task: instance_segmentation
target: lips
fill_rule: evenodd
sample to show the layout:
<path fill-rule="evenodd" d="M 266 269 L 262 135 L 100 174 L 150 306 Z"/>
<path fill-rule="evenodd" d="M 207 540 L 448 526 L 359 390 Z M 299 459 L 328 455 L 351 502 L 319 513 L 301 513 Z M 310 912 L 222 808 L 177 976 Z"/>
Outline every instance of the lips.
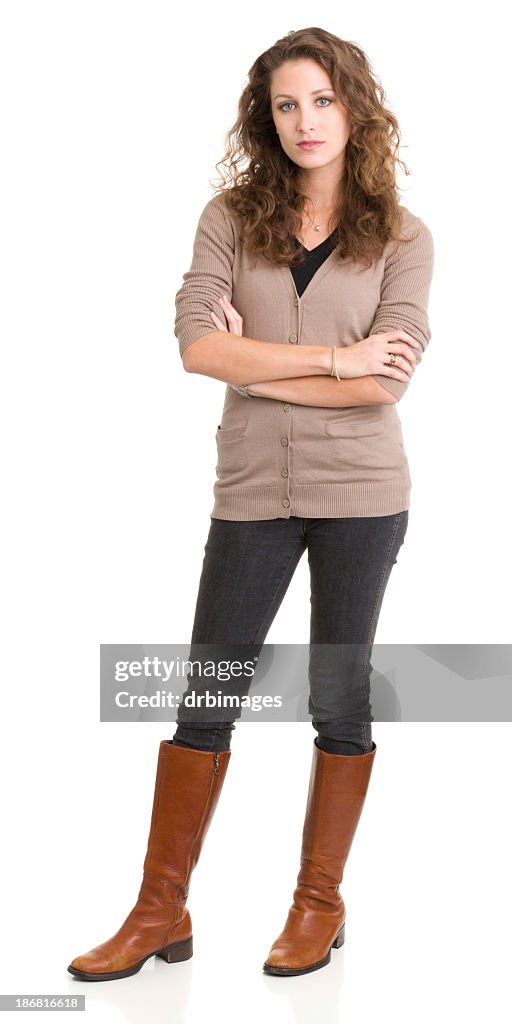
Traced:
<path fill-rule="evenodd" d="M 298 144 L 301 149 L 306 150 L 311 150 L 315 149 L 323 144 L 323 141 L 313 142 L 304 142 Z"/>

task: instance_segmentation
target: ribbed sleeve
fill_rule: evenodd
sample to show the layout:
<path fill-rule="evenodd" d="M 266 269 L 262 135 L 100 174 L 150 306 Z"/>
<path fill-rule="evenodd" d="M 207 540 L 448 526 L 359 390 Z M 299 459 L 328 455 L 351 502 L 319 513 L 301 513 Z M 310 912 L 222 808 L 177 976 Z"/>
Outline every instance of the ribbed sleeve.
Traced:
<path fill-rule="evenodd" d="M 174 333 L 178 340 L 181 357 L 187 347 L 210 331 L 217 330 L 210 316 L 210 311 L 214 311 L 227 329 L 227 322 L 217 298 L 225 293 L 231 300 L 232 292 L 232 272 L 234 256 L 234 237 L 232 224 L 225 215 L 222 196 L 213 198 L 206 204 L 199 218 L 193 245 L 193 254 L 190 269 L 183 276 L 183 283 L 175 297 L 176 313 Z"/>
<path fill-rule="evenodd" d="M 428 301 L 433 271 L 434 251 L 433 238 L 429 229 L 420 218 L 415 217 L 413 223 L 402 232 L 408 237 L 413 237 L 412 241 L 398 244 L 392 243 L 391 255 L 386 260 L 381 289 L 381 299 L 370 331 L 370 335 L 402 328 L 422 345 L 417 365 L 431 338 L 428 316 Z M 380 374 L 373 374 L 374 379 L 399 400 L 409 386 L 410 381 L 405 382 Z"/>

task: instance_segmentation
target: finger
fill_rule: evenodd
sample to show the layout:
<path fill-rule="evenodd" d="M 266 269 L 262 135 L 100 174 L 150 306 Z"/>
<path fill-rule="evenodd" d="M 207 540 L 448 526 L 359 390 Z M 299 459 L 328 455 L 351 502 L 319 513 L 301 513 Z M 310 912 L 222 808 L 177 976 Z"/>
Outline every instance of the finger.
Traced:
<path fill-rule="evenodd" d="M 398 357 L 398 360 L 402 368 L 407 374 L 410 378 L 415 371 L 415 365 L 410 363 L 405 357 Z"/>
<path fill-rule="evenodd" d="M 228 325 L 229 332 L 237 336 L 243 336 L 243 322 L 241 317 L 237 313 L 231 314 L 229 310 L 225 309 L 225 314 Z"/>
<path fill-rule="evenodd" d="M 415 367 L 421 356 L 420 352 L 414 350 L 406 342 L 388 342 L 386 346 L 388 351 L 399 355 L 406 359 Z"/>
<path fill-rule="evenodd" d="M 416 366 L 414 359 L 412 355 L 408 357 L 399 354 L 395 356 L 395 361 L 394 365 L 400 365 L 406 372 L 410 374 L 414 373 Z"/>
<path fill-rule="evenodd" d="M 226 316 L 232 316 L 230 317 L 238 316 L 242 324 L 242 317 L 240 314 L 228 300 L 221 296 L 219 302 L 225 312 Z"/>
<path fill-rule="evenodd" d="M 236 314 L 232 306 L 227 307 L 226 303 L 222 303 L 222 307 L 224 311 L 226 318 L 230 324 L 235 322 L 235 316 Z"/>
<path fill-rule="evenodd" d="M 380 372 L 384 375 L 401 381 L 409 383 L 410 381 L 410 377 L 406 372 L 399 369 L 395 366 L 391 367 L 386 364 L 384 364 L 383 368 Z"/>
<path fill-rule="evenodd" d="M 407 341 L 409 345 L 413 345 L 416 349 L 420 343 L 410 334 L 406 331 L 402 331 L 400 327 L 398 331 L 387 331 L 386 333 L 389 341 Z"/>
<path fill-rule="evenodd" d="M 396 356 L 393 365 L 389 361 L 389 352 L 384 357 L 384 373 L 397 377 L 396 379 L 409 381 L 412 376 L 414 369 L 409 362 L 400 355 Z"/>
<path fill-rule="evenodd" d="M 413 372 L 409 366 L 409 370 L 405 369 L 401 369 L 396 363 L 393 367 L 389 364 L 385 363 L 384 366 L 386 370 L 382 371 L 391 376 L 396 376 L 396 379 L 405 380 L 410 381 Z"/>
<path fill-rule="evenodd" d="M 224 311 L 227 316 L 230 315 L 232 316 L 233 314 L 237 315 L 236 311 L 234 307 L 229 300 L 221 296 L 219 300 L 219 304 Z"/>
<path fill-rule="evenodd" d="M 401 329 L 385 333 L 389 341 L 403 341 L 411 345 L 412 347 L 421 349 L 421 345 L 416 339 L 409 335 L 406 331 Z"/>
<path fill-rule="evenodd" d="M 223 331 L 226 332 L 226 328 L 219 318 L 216 315 L 213 311 L 210 311 L 210 315 L 214 321 L 218 329 Z"/>
<path fill-rule="evenodd" d="M 235 326 L 241 326 L 241 318 L 233 306 L 228 302 L 222 302 L 222 307 L 224 311 L 229 323 Z"/>
<path fill-rule="evenodd" d="M 398 361 L 403 370 L 411 377 L 415 370 L 415 364 L 405 357 L 402 356 L 398 356 Z"/>

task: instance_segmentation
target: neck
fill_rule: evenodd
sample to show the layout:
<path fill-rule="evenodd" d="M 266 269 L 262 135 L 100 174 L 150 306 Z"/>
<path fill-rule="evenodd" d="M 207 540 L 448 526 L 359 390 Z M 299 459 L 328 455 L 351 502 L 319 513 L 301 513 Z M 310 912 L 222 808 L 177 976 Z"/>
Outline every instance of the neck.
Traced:
<path fill-rule="evenodd" d="M 341 177 L 337 169 L 334 176 L 331 167 L 313 169 L 305 176 L 299 180 L 299 188 L 304 197 L 304 210 L 313 218 L 319 219 L 323 215 L 328 214 L 338 205 L 340 190 L 339 186 Z"/>

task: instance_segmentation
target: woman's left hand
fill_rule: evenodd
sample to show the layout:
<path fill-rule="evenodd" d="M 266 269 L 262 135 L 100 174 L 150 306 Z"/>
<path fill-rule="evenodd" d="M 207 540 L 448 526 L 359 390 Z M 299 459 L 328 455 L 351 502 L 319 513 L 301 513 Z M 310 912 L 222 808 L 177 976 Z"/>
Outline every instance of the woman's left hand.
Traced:
<path fill-rule="evenodd" d="M 224 312 L 228 323 L 227 329 L 212 310 L 210 314 L 218 330 L 234 334 L 238 336 L 243 336 L 243 320 L 241 316 L 225 296 L 220 296 L 218 301 Z"/>

